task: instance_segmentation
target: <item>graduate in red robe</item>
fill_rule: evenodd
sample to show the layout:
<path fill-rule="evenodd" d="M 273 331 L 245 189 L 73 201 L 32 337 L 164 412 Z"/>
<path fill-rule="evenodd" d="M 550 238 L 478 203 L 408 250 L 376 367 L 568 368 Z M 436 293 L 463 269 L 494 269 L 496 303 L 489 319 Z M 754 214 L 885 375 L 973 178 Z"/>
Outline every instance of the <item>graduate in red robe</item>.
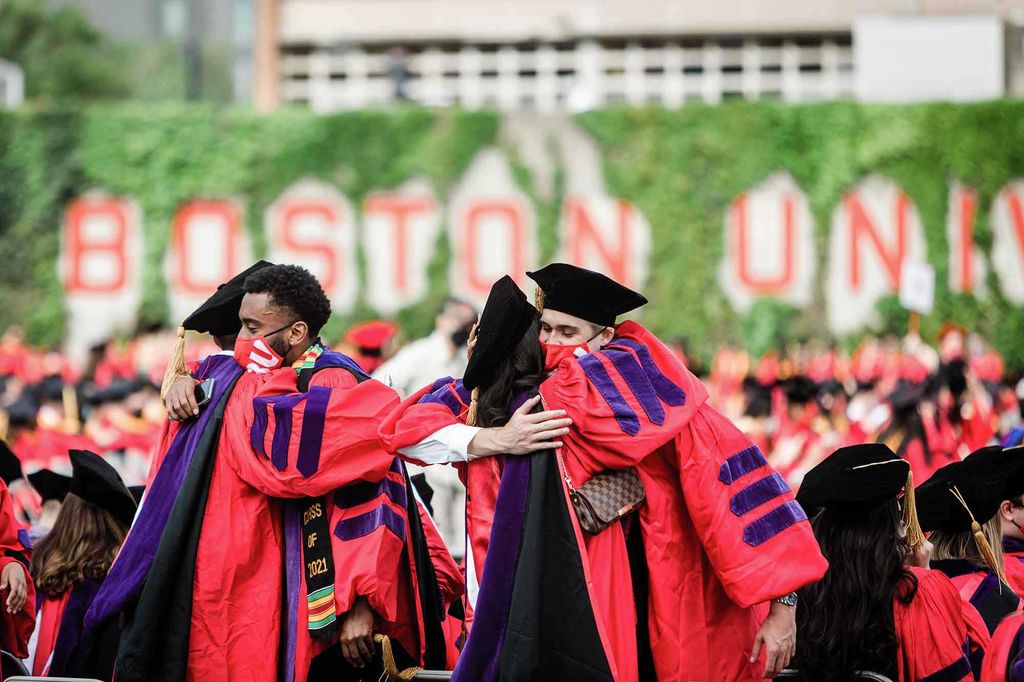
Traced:
<path fill-rule="evenodd" d="M 32 674 L 38 676 L 80 676 L 110 681 L 112 677 L 119 638 L 118 622 L 109 622 L 103 631 L 88 639 L 83 638 L 83 622 L 133 519 L 137 505 L 115 469 L 98 455 L 87 451 L 71 451 L 70 456 L 73 471 L 69 489 L 53 528 L 36 546 L 32 560 L 32 575 L 38 587 L 37 623 L 27 664 Z"/>
<path fill-rule="evenodd" d="M 28 534 L 15 517 L 11 497 L 5 483 L 0 479 L 0 649 L 12 653 L 15 657 L 24 658 L 28 653 L 28 644 L 35 622 L 35 588 L 29 573 L 29 561 L 31 557 L 31 543 Z"/>
<path fill-rule="evenodd" d="M 1002 568 L 1000 523 L 996 514 L 1006 486 L 1006 469 L 996 457 L 1001 457 L 1001 448 L 995 447 L 975 453 L 966 460 L 948 465 L 939 470 L 916 490 L 918 515 L 923 529 L 931 532 L 929 538 L 934 546 L 931 567 L 946 574 L 958 589 L 963 599 L 975 607 L 982 616 L 990 632 L 994 632 L 1000 621 L 1009 614 L 1021 610 L 1022 602 L 1006 582 Z"/>
<path fill-rule="evenodd" d="M 988 446 L 973 454 L 968 458 L 990 457 L 994 463 L 1003 467 L 1006 478 L 1006 485 L 1002 492 L 997 515 L 1001 527 L 1002 543 L 1003 571 L 1006 581 L 1018 595 L 1024 594 L 1024 532 L 1021 527 L 1024 520 L 1024 447 L 1017 447 L 1002 449 Z"/>
<path fill-rule="evenodd" d="M 909 464 L 883 444 L 867 444 L 840 448 L 806 474 L 797 499 L 810 515 L 815 534 L 831 566 L 823 580 L 801 589 L 796 658 L 793 665 L 800 680 L 820 682 L 850 679 L 854 671 L 871 671 L 900 682 L 931 680 L 964 681 L 976 679 L 990 637 L 978 611 L 961 599 L 956 588 L 943 573 L 908 563 L 927 563 L 926 552 L 914 552 L 926 543 L 913 515 L 912 478 L 908 489 Z"/>
<path fill-rule="evenodd" d="M 988 651 L 985 657 L 981 678 L 982 682 L 1024 682 L 1024 614 L 1018 613 L 1006 617 L 1001 623 L 994 634 Z"/>
<path fill-rule="evenodd" d="M 296 266 L 270 266 L 246 278 L 239 314 L 243 326 L 234 345 L 234 363 L 220 391 L 215 384 L 208 427 L 197 433 L 181 427 L 170 448 L 184 442 L 180 453 L 161 458 L 165 466 L 192 456 L 160 533 L 143 583 L 113 594 L 95 620 L 102 621 L 124 605 L 123 592 L 133 592 L 135 603 L 118 658 L 119 680 L 183 679 L 268 680 L 343 679 L 374 660 L 373 633 L 388 634 L 409 662 L 444 668 L 448 653 L 441 626 L 449 604 L 457 600 L 461 585 L 454 562 L 435 551 L 400 463 L 379 448 L 376 423 L 398 400 L 392 390 L 367 378 L 352 361 L 323 347 L 315 337 L 330 313 L 329 303 L 313 276 Z M 147 511 L 156 499 L 162 471 L 157 473 L 143 509 Z"/>
<path fill-rule="evenodd" d="M 530 275 L 540 284 L 544 297 L 540 337 L 551 376 L 539 386 L 548 418 L 566 411 L 574 426 L 564 435 L 556 422 L 523 450 L 502 449 L 510 436 L 536 424 L 514 416 L 505 427 L 485 428 L 464 439 L 462 458 L 524 452 L 560 445 L 563 496 L 605 470 L 636 467 L 647 497 L 637 516 L 592 535 L 584 535 L 574 514 L 569 516 L 581 552 L 590 597 L 611 676 L 624 681 L 654 674 L 660 680 L 717 679 L 759 679 L 765 669 L 776 673 L 789 657 L 785 622 L 792 619 L 792 605 L 771 604 L 772 617 L 762 625 L 769 602 L 821 577 L 826 567 L 804 516 L 786 485 L 747 438 L 706 403 L 707 391 L 663 344 L 636 322 L 615 323 L 615 316 L 645 303 L 643 297 L 597 273 L 558 263 Z M 442 381 L 410 400 L 381 429 L 388 446 L 423 461 L 418 452 L 456 440 L 466 398 L 461 384 Z M 488 506 L 494 497 L 494 483 L 478 486 L 467 479 L 471 541 L 476 564 L 488 518 L 473 506 Z M 754 664 L 764 643 L 770 650 L 767 662 Z M 633 586 L 648 594 L 638 599 Z M 470 475 L 477 460 L 470 458 Z M 654 669 L 645 671 L 645 658 Z"/>

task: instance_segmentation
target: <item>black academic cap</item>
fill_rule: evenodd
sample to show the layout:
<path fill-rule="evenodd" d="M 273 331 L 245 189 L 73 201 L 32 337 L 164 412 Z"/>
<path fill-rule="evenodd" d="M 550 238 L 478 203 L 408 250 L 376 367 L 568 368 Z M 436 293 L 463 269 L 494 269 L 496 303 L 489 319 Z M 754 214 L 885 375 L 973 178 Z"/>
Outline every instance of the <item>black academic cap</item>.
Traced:
<path fill-rule="evenodd" d="M 31 425 L 35 420 L 39 406 L 36 400 L 30 394 L 24 394 L 5 408 L 10 426 L 18 426 Z"/>
<path fill-rule="evenodd" d="M 134 500 L 136 505 L 140 504 L 146 489 L 146 486 L 142 485 L 135 485 L 133 486 L 129 486 L 128 489 Z"/>
<path fill-rule="evenodd" d="M 244 296 L 244 284 L 247 276 L 274 264 L 261 260 L 219 286 L 216 292 L 182 322 L 182 326 L 186 329 L 210 334 L 214 336 L 228 336 L 238 332 L 241 325 L 238 317 L 241 301 Z"/>
<path fill-rule="evenodd" d="M 65 384 L 63 378 L 59 375 L 51 375 L 44 378 L 38 386 L 39 394 L 44 400 L 62 400 L 63 394 Z"/>
<path fill-rule="evenodd" d="M 512 279 L 506 275 L 497 281 L 492 287 L 480 318 L 477 330 L 477 341 L 465 371 L 463 382 L 465 387 L 471 390 L 491 380 L 497 368 L 519 342 L 537 315 L 537 311 Z"/>
<path fill-rule="evenodd" d="M 972 520 L 983 526 L 998 510 L 1006 484 L 1005 472 L 994 466 L 989 458 L 980 457 L 967 461 L 953 462 L 936 471 L 928 480 L 916 489 L 917 510 L 922 529 L 928 531 L 964 532 L 972 529 Z"/>
<path fill-rule="evenodd" d="M 1004 476 L 1006 484 L 1001 495 L 1002 500 L 1014 498 L 1024 494 L 1024 447 L 1017 447 L 1004 449 L 998 445 L 982 447 L 966 457 L 964 461 L 981 461 L 1000 471 Z"/>
<path fill-rule="evenodd" d="M 115 469 L 98 454 L 84 450 L 70 450 L 69 454 L 73 470 L 70 492 L 87 501 L 110 512 L 122 523 L 130 525 L 134 517 L 137 505 L 130 492 Z"/>
<path fill-rule="evenodd" d="M 564 263 L 553 263 L 539 270 L 525 273 L 539 285 L 542 296 L 538 296 L 538 308 L 556 310 L 602 326 L 611 326 L 615 324 L 617 316 L 641 307 L 648 302 L 645 297 L 600 273 Z"/>
<path fill-rule="evenodd" d="M 8 486 L 14 481 L 23 477 L 21 464 L 20 460 L 7 443 L 6 441 L 0 439 L 0 477 Z"/>
<path fill-rule="evenodd" d="M 917 408 L 918 405 L 927 397 L 928 391 L 928 385 L 923 382 L 909 382 L 901 381 L 888 397 L 890 403 L 894 412 L 907 412 Z"/>
<path fill-rule="evenodd" d="M 783 388 L 788 402 L 794 404 L 806 404 L 810 402 L 814 399 L 816 392 L 815 384 L 807 376 L 797 375 L 786 380 L 783 384 Z"/>
<path fill-rule="evenodd" d="M 809 471 L 802 480 L 796 499 L 804 509 L 810 511 L 820 508 L 841 509 L 854 512 L 869 511 L 898 496 L 905 487 L 910 466 L 908 462 L 897 455 L 885 444 L 863 444 L 840 448 Z"/>
<path fill-rule="evenodd" d="M 40 495 L 44 502 L 51 500 L 57 500 L 62 502 L 70 489 L 72 479 L 71 477 L 59 474 L 48 469 L 42 469 L 28 475 L 27 477 L 30 484 Z"/>

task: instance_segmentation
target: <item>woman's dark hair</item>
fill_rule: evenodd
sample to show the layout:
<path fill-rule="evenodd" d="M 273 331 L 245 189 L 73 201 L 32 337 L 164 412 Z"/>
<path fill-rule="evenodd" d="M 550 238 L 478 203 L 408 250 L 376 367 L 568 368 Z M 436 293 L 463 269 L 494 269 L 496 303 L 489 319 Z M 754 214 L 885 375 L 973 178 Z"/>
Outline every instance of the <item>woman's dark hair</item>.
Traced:
<path fill-rule="evenodd" d="M 812 519 L 811 524 L 823 554 L 829 562 L 829 568 L 822 580 L 800 589 L 797 613 L 797 651 L 793 667 L 800 671 L 800 679 L 810 682 L 849 682 L 856 671 L 871 671 L 897 679 L 897 645 L 894 617 L 894 597 L 909 605 L 917 590 L 917 578 L 904 566 L 909 553 L 901 536 L 902 516 L 898 502 L 894 499 L 876 510 L 852 513 L 823 510 Z"/>
<path fill-rule="evenodd" d="M 477 425 L 484 427 L 501 426 L 508 422 L 510 404 L 520 394 L 526 392 L 532 395 L 541 382 L 546 378 L 545 359 L 539 340 L 540 324 L 539 318 L 535 318 L 531 323 L 517 344 L 496 369 L 494 377 L 487 385 L 480 386 L 477 408 Z"/>
<path fill-rule="evenodd" d="M 62 505 L 61 510 L 50 533 L 36 543 L 31 561 L 30 570 L 36 589 L 51 595 L 61 594 L 79 585 L 87 579 L 100 580 L 105 578 L 123 542 L 128 529 L 127 525 L 117 520 L 112 513 L 84 500 L 73 493 L 68 493 Z"/>

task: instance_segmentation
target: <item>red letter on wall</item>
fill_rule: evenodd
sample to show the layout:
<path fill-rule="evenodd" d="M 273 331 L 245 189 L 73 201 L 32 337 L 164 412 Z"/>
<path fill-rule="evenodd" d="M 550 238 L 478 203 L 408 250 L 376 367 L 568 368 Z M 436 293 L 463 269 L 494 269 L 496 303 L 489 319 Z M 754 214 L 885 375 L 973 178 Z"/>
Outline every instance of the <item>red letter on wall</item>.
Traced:
<path fill-rule="evenodd" d="M 65 215 L 64 244 L 65 272 L 65 289 L 68 294 L 85 293 L 117 293 L 123 289 L 128 278 L 129 268 L 127 242 L 131 210 L 127 202 L 112 198 L 81 198 L 70 202 Z"/>
<path fill-rule="evenodd" d="M 459 229 L 464 233 L 464 247 L 459 256 L 464 263 L 467 283 L 474 294 L 486 296 L 493 282 L 506 273 L 518 282 L 522 281 L 525 270 L 524 243 L 525 220 L 522 208 L 515 201 L 497 200 L 477 200 L 467 206 Z"/>
<path fill-rule="evenodd" d="M 751 264 L 752 257 L 748 239 L 748 197 L 742 193 L 733 204 L 731 213 L 735 255 L 736 276 L 741 284 L 757 296 L 771 296 L 785 292 L 793 285 L 795 277 L 795 257 L 798 246 L 795 219 L 795 199 L 788 193 L 782 195 L 780 208 L 782 232 L 781 249 L 781 267 L 775 276 L 754 274 Z"/>
<path fill-rule="evenodd" d="M 851 191 L 844 199 L 844 203 L 850 217 L 849 231 L 850 267 L 850 286 L 855 290 L 861 287 L 861 242 L 865 239 L 869 240 L 882 262 L 893 289 L 898 291 L 901 265 L 907 252 L 907 231 L 906 227 L 908 204 L 906 196 L 903 192 L 898 192 L 893 206 L 896 237 L 895 245 L 886 245 L 865 209 L 856 191 Z"/>
<path fill-rule="evenodd" d="M 242 228 L 240 211 L 236 204 L 227 200 L 194 200 L 180 207 L 174 218 L 172 237 L 172 285 L 185 295 L 207 295 L 242 269 L 242 264 L 237 261 L 238 247 Z"/>

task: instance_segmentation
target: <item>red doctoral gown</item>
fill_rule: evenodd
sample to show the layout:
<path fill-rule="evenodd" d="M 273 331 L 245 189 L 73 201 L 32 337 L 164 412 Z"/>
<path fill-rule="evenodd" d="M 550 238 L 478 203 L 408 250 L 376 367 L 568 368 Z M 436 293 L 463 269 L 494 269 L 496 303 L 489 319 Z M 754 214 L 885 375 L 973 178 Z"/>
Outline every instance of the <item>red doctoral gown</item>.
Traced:
<path fill-rule="evenodd" d="M 760 680 L 764 663 L 748 663 L 755 634 L 765 614 L 764 604 L 820 578 L 827 568 L 805 516 L 784 481 L 743 434 L 706 403 L 707 391 L 664 345 L 639 324 L 630 321 L 619 325 L 615 339 L 601 351 L 563 361 L 539 389 L 547 409 L 566 409 L 574 424 L 560 451 L 575 487 L 603 470 L 637 467 L 647 496 L 639 517 L 649 576 L 649 615 L 650 645 L 659 681 Z M 600 534 L 585 537 L 576 526 L 600 634 L 615 679 L 637 679 L 636 620 L 626 543 L 621 524 L 614 524 Z M 415 444 L 447 425 L 464 420 L 467 398 L 460 382 L 440 382 L 406 400 L 382 425 L 381 437 L 392 452 Z M 467 520 L 476 568 L 481 569 L 497 487 L 500 458 L 484 458 L 461 465 L 467 487 Z"/>
<path fill-rule="evenodd" d="M 294 648 L 281 647 L 285 542 L 282 519 L 285 501 L 278 499 L 328 495 L 325 499 L 335 573 L 333 609 L 339 619 L 351 609 L 356 598 L 363 596 L 377 615 L 376 630 L 395 638 L 414 658 L 423 654 L 422 626 L 415 612 L 416 582 L 410 553 L 405 551 L 409 520 L 400 500 L 406 493 L 404 479 L 392 456 L 382 449 L 377 438 L 378 421 L 398 403 L 394 391 L 377 381 L 358 382 L 349 370 L 331 368 L 315 373 L 307 393 L 297 394 L 297 372 L 290 367 L 263 375 L 245 374 L 239 379 L 229 399 L 209 489 L 209 499 L 197 553 L 188 665 L 189 680 L 276 680 L 281 655 L 288 669 L 293 658 L 296 682 L 304 682 L 311 658 L 327 647 L 309 634 L 304 570 L 296 607 Z M 458 599 L 462 585 L 455 563 L 432 551 L 446 604 Z M 348 486 L 361 486 L 359 495 L 330 494 Z M 364 496 L 366 483 L 377 485 L 375 494 Z M 318 617 L 323 615 L 324 606 L 315 602 Z M 311 436 L 319 447 L 310 447 Z"/>

